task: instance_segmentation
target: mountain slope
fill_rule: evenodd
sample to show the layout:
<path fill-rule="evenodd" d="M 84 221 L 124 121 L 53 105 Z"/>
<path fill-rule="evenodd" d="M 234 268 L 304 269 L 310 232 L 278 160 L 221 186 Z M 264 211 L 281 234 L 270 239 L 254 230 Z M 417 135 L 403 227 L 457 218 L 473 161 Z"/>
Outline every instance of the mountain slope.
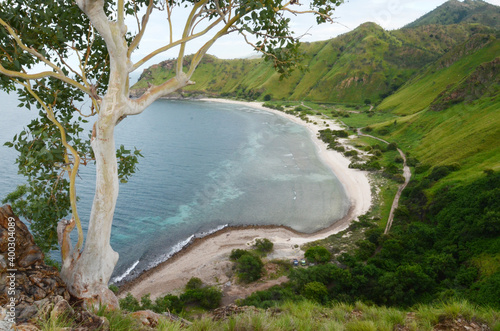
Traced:
<path fill-rule="evenodd" d="M 457 45 L 451 50 L 410 79 L 398 92 L 384 99 L 378 107 L 379 110 L 386 111 L 391 111 L 399 115 L 406 115 L 415 113 L 424 109 L 429 106 L 440 93 L 453 87 L 475 70 L 482 63 L 491 61 L 496 58 L 500 51 L 499 41 L 492 34 L 476 34 L 466 41 Z"/>
<path fill-rule="evenodd" d="M 379 134 L 391 141 L 397 141 L 400 146 L 427 167 L 454 165 L 460 167 L 444 181 L 468 181 L 478 177 L 486 170 L 500 170 L 499 158 L 500 152 L 500 117 L 497 112 L 500 107 L 500 41 L 490 35 L 477 35 L 459 45 L 417 75 L 394 94 L 384 100 L 377 108 L 377 112 L 389 112 L 400 116 L 395 124 L 391 122 L 375 124 Z"/>
<path fill-rule="evenodd" d="M 254 99 L 263 99 L 266 94 L 276 100 L 306 100 L 327 103 L 363 103 L 367 99 L 373 102 L 378 102 L 395 91 L 423 67 L 435 61 L 456 44 L 464 42 L 473 35 L 480 33 L 486 34 L 492 33 L 492 29 L 482 26 L 465 24 L 448 26 L 434 25 L 394 31 L 386 31 L 374 23 L 366 23 L 351 32 L 330 40 L 312 43 L 306 43 L 301 47 L 305 57 L 302 65 L 307 71 L 296 70 L 289 78 L 281 81 L 270 64 L 258 59 L 221 60 L 211 56 L 206 57 L 199 66 L 192 79 L 197 84 L 188 88 L 184 91 L 198 91 L 225 96 L 236 96 Z M 145 70 L 134 88 L 139 89 L 147 87 L 149 83 L 156 86 L 172 76 L 173 61 L 166 61 Z"/>
<path fill-rule="evenodd" d="M 464 23 L 478 23 L 498 29 L 500 28 L 500 8 L 480 0 L 466 0 L 462 2 L 455 0 L 450 0 L 424 16 L 409 24 L 405 27 L 412 28 L 432 24 L 446 25 Z"/>

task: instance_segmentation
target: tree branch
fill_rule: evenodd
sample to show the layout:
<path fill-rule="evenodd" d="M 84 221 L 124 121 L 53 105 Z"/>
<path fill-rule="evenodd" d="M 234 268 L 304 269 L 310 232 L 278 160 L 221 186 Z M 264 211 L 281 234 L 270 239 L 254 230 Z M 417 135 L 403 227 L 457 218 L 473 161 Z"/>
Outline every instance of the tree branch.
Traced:
<path fill-rule="evenodd" d="M 17 78 L 25 80 L 34 80 L 43 78 L 48 77 L 52 77 L 58 79 L 71 85 L 90 95 L 90 90 L 81 84 L 76 81 L 65 76 L 54 72 L 48 71 L 32 74 L 23 73 L 6 69 L 0 63 L 0 73 L 13 78 Z"/>
<path fill-rule="evenodd" d="M 202 0 L 195 4 L 188 17 L 186 21 L 182 38 L 184 40 L 188 37 L 191 29 L 193 25 L 194 21 L 198 15 L 197 12 L 199 8 L 203 6 L 206 2 L 208 0 Z M 181 42 L 178 57 L 176 69 L 176 74 L 178 75 L 183 72 L 182 71 L 184 55 L 186 43 L 186 41 L 182 41 L 184 42 Z"/>
<path fill-rule="evenodd" d="M 134 115 L 139 114 L 144 111 L 147 107 L 160 97 L 167 95 L 179 89 L 189 85 L 195 84 L 189 80 L 186 74 L 182 73 L 179 75 L 174 77 L 169 80 L 158 86 L 154 86 L 148 89 L 140 98 L 131 100 L 129 102 L 129 110 L 124 112 L 124 116 L 130 115 Z"/>
<path fill-rule="evenodd" d="M 206 28 L 203 30 L 195 34 L 193 34 L 186 38 L 180 39 L 174 42 L 164 46 L 152 52 L 136 63 L 131 67 L 131 71 L 134 71 L 155 56 L 168 50 L 181 44 L 181 43 L 190 41 L 204 35 L 214 28 L 218 24 L 222 21 L 222 18 L 219 18 Z"/>
<path fill-rule="evenodd" d="M 331 16 L 319 12 L 314 10 L 310 10 L 302 11 L 293 10 L 287 7 L 287 5 L 283 7 L 279 10 L 287 11 L 296 15 L 301 14 L 315 14 L 324 18 L 326 22 L 327 21 L 332 23 L 334 22 Z"/>
<path fill-rule="evenodd" d="M 26 46 L 22 41 L 15 31 L 5 21 L 0 18 L 0 23 L 8 32 L 14 39 L 16 43 L 21 49 L 38 58 L 44 63 L 53 69 L 56 72 L 46 71 L 34 74 L 30 74 L 14 71 L 7 69 L 0 64 L 0 73 L 13 78 L 18 78 L 28 80 L 41 79 L 39 78 L 52 77 L 58 79 L 71 85 L 75 87 L 88 94 L 90 90 L 75 80 L 70 78 L 65 75 L 61 68 L 60 68 L 54 64 L 34 49 Z"/>
<path fill-rule="evenodd" d="M 73 169 L 68 165 L 68 174 L 70 178 L 70 202 L 72 210 L 72 218 L 75 222 L 78 230 L 78 241 L 75 247 L 79 252 L 83 245 L 83 240 L 84 236 L 80 220 L 78 214 L 76 202 L 77 202 L 76 189 L 76 178 L 80 162 L 80 157 L 75 149 L 67 141 L 66 131 L 60 122 L 56 118 L 51 106 L 45 103 L 31 87 L 30 81 L 24 82 L 17 80 L 17 83 L 23 85 L 30 94 L 36 99 L 46 112 L 47 117 L 52 123 L 58 127 L 61 135 L 61 141 L 64 147 L 69 150 L 73 157 Z M 71 164 L 66 151 L 64 156 L 66 164 L 70 164 Z"/>
<path fill-rule="evenodd" d="M 215 42 L 217 40 L 222 36 L 228 33 L 229 28 L 241 17 L 239 15 L 235 15 L 232 19 L 230 19 L 222 29 L 211 39 L 202 46 L 193 57 L 187 76 L 189 78 L 192 76 L 196 68 L 209 49 Z"/>
<path fill-rule="evenodd" d="M 108 46 L 108 50 L 114 49 L 115 47 L 112 30 L 111 27 L 111 23 L 108 19 L 104 11 L 104 0 L 75 0 L 78 6 L 90 20 L 95 29 L 97 30 Z"/>
<path fill-rule="evenodd" d="M 138 46 L 143 36 L 147 26 L 149 19 L 150 16 L 154 7 L 153 4 L 154 4 L 154 0 L 149 0 L 149 3 L 145 14 L 142 19 L 142 28 L 141 26 L 138 34 L 137 34 L 132 42 L 129 47 L 127 55 L 129 59 L 132 53 Z"/>
<path fill-rule="evenodd" d="M 8 32 L 14 39 L 19 47 L 25 51 L 36 57 L 49 66 L 57 72 L 62 75 L 64 75 L 63 70 L 51 62 L 46 58 L 34 49 L 26 46 L 19 37 L 9 24 L 7 24 L 4 20 L 0 18 L 0 23 Z"/>

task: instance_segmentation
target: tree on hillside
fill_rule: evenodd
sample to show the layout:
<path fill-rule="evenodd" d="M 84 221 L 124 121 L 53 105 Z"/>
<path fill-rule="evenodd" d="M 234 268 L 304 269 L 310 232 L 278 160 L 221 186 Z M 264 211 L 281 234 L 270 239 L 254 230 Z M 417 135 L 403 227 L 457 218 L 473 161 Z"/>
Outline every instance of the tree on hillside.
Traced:
<path fill-rule="evenodd" d="M 125 181 L 134 171 L 140 152 L 116 148 L 113 134 L 115 126 L 128 116 L 139 114 L 157 99 L 193 83 L 190 78 L 203 57 L 216 40 L 229 33 L 239 33 L 284 75 L 295 65 L 299 57 L 298 40 L 290 30 L 291 19 L 286 15 L 314 14 L 318 23 L 329 22 L 332 11 L 343 0 L 311 0 L 308 10 L 300 6 L 297 1 L 265 0 L 125 0 L 107 1 L 101 0 L 49 1 L 23 0 L 5 0 L 0 3 L 0 85 L 6 91 L 17 91 L 21 106 L 38 109 L 40 116 L 32 122 L 8 144 L 20 152 L 18 160 L 19 171 L 27 177 L 28 184 L 20 187 L 6 198 L 20 214 L 32 221 L 32 228 L 45 250 L 53 249 L 59 244 L 62 256 L 62 275 L 71 293 L 90 302 L 102 302 L 117 306 L 116 297 L 106 286 L 119 256 L 110 246 L 111 227 L 120 181 Z M 159 55 L 174 48 L 178 51 L 175 77 L 158 86 L 150 86 L 142 96 L 136 99 L 129 98 L 129 74 Z M 85 242 L 77 207 L 77 198 L 75 184 L 79 166 L 90 162 L 96 163 L 96 188 Z M 164 11 L 165 43 L 135 63 L 132 56 L 139 46 L 146 32 L 151 16 L 156 11 Z M 189 58 L 185 53 L 187 44 L 203 36 L 204 44 Z M 92 132 L 86 137 L 80 125 L 91 117 L 95 118 Z M 75 226 L 78 231 L 78 241 L 73 248 L 68 236 Z M 174 26 L 173 17 L 177 18 L 186 12 L 184 26 Z M 125 22 L 127 18 L 132 19 L 135 27 L 133 32 L 129 32 Z M 179 38 L 174 38 L 176 28 L 183 32 Z M 71 211 L 70 221 L 63 219 Z"/>

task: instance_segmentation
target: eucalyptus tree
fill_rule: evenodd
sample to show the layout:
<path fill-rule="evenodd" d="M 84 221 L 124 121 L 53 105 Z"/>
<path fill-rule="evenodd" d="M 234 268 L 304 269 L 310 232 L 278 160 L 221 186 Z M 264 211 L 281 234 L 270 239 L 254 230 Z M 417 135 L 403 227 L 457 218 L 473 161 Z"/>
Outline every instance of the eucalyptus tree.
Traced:
<path fill-rule="evenodd" d="M 158 98 L 191 84 L 193 72 L 212 45 L 221 37 L 230 33 L 238 33 L 268 60 L 272 62 L 277 71 L 285 75 L 296 65 L 300 55 L 298 49 L 299 41 L 289 28 L 295 14 L 312 14 L 318 23 L 331 22 L 331 13 L 343 0 L 311 0 L 307 9 L 294 0 L 74 0 L 2 0 L 0 4 L 0 85 L 5 91 L 17 91 L 21 106 L 38 109 L 40 115 L 7 144 L 19 151 L 18 163 L 19 171 L 27 177 L 27 183 L 8 196 L 6 200 L 11 203 L 17 212 L 33 222 L 31 226 L 40 245 L 47 251 L 60 246 L 62 257 L 62 276 L 72 294 L 90 303 L 101 302 L 116 306 L 117 299 L 106 287 L 119 256 L 110 246 L 111 227 L 120 181 L 125 181 L 134 172 L 140 152 L 116 147 L 113 133 L 116 125 L 128 116 L 139 114 Z M 174 77 L 157 86 L 151 86 L 138 98 L 129 98 L 129 74 L 159 55 L 173 49 L 178 53 Z M 85 241 L 77 208 L 76 181 L 79 167 L 90 162 L 96 163 L 96 188 Z M 151 16 L 157 11 L 163 11 L 165 40 L 158 48 L 139 60 L 133 61 L 134 55 L 145 35 Z M 199 49 L 190 56 L 186 56 L 186 46 L 196 39 L 204 40 Z M 94 121 L 92 132 L 86 136 L 81 124 L 90 120 Z M 79 239 L 73 248 L 68 235 L 76 226 Z M 180 14 L 183 18 L 184 25 L 173 24 Z M 131 33 L 124 22 L 135 21 Z M 63 219 L 70 213 L 70 220 Z"/>

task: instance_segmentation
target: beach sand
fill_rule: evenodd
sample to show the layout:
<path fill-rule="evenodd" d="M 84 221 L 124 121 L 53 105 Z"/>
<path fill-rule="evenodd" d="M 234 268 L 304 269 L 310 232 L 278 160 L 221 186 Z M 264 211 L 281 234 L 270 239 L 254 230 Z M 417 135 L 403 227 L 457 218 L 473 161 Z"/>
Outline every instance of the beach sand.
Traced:
<path fill-rule="evenodd" d="M 282 259 L 289 260 L 302 258 L 304 253 L 299 247 L 304 243 L 325 238 L 346 229 L 352 220 L 365 213 L 370 209 L 372 198 L 370 185 L 367 172 L 348 168 L 350 161 L 339 152 L 327 149 L 327 145 L 317 138 L 319 130 L 329 128 L 336 130 L 343 128 L 333 120 L 321 119 L 309 116 L 312 121 L 308 123 L 292 115 L 264 107 L 258 102 L 245 102 L 221 99 L 203 99 L 201 101 L 230 103 L 248 106 L 278 114 L 306 127 L 317 147 L 320 158 L 335 174 L 342 184 L 350 200 L 351 208 L 346 216 L 331 226 L 313 234 L 302 234 L 287 228 L 276 226 L 257 227 L 227 228 L 203 238 L 197 240 L 167 261 L 142 274 L 137 278 L 121 287 L 120 292 L 120 297 L 124 297 L 129 292 L 137 298 L 149 293 L 152 299 L 171 293 L 181 292 L 188 280 L 192 277 L 199 277 L 204 283 L 214 285 L 218 284 L 225 286 L 225 292 L 230 291 L 230 279 L 232 264 L 229 260 L 229 255 L 232 250 L 238 248 L 242 249 L 249 248 L 256 238 L 267 238 L 274 243 L 274 249 L 267 259 Z"/>

